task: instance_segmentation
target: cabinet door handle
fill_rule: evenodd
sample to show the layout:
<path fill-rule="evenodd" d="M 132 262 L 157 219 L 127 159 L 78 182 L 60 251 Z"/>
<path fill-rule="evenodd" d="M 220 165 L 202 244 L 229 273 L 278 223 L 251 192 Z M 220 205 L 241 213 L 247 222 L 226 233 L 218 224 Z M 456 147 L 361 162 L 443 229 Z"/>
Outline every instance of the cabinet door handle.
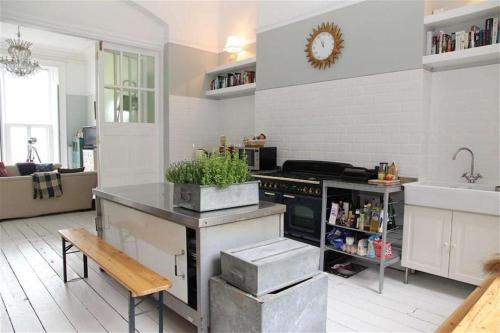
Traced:
<path fill-rule="evenodd" d="M 263 193 L 267 196 L 274 196 L 277 194 L 270 192 L 265 192 Z"/>
<path fill-rule="evenodd" d="M 456 246 L 455 242 L 454 244 L 453 242 L 451 245 L 451 248 L 455 248 Z"/>
<path fill-rule="evenodd" d="M 177 257 L 180 256 L 185 255 L 185 251 L 183 250 L 180 251 L 182 252 L 178 254 L 174 254 L 174 275 L 177 277 L 181 277 L 184 281 L 185 277 L 185 274 L 181 274 L 181 275 L 178 274 L 177 261 Z"/>
<path fill-rule="evenodd" d="M 448 248 L 449 247 L 449 243 L 448 242 L 444 242 L 444 246 Z"/>
<path fill-rule="evenodd" d="M 295 199 L 295 196 L 291 195 L 285 195 L 287 194 L 283 195 L 283 197 L 291 199 Z"/>

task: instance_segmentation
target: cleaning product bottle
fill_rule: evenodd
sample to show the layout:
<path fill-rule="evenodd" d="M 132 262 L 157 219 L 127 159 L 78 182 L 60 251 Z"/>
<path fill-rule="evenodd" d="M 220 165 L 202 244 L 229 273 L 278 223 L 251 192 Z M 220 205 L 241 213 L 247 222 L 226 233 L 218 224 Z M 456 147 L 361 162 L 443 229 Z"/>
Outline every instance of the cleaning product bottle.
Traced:
<path fill-rule="evenodd" d="M 379 238 L 378 237 L 373 235 L 368 238 L 368 247 L 367 256 L 371 258 L 375 258 L 376 256 L 374 244 L 374 241 Z"/>
<path fill-rule="evenodd" d="M 377 208 L 373 208 L 370 224 L 370 231 L 373 232 L 378 232 L 379 228 L 380 210 Z"/>

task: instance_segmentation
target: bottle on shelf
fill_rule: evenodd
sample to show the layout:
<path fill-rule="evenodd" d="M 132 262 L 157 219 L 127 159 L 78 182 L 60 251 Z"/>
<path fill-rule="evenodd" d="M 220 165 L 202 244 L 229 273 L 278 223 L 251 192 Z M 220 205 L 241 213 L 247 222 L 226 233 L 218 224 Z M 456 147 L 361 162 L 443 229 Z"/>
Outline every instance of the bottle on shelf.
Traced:
<path fill-rule="evenodd" d="M 378 232 L 379 228 L 380 212 L 381 211 L 377 208 L 373 208 L 370 224 L 370 231 L 373 232 Z"/>

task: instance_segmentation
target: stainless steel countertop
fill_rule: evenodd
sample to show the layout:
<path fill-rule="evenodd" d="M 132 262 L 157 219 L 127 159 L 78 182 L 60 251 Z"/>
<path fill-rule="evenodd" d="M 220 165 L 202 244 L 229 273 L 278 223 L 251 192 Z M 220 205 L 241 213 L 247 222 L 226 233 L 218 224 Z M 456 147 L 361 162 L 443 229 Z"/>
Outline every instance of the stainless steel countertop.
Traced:
<path fill-rule="evenodd" d="M 98 188 L 94 189 L 93 192 L 97 198 L 105 199 L 167 220 L 193 228 L 199 228 L 206 227 L 262 217 L 277 214 L 285 213 L 285 205 L 262 201 L 257 205 L 228 209 L 219 210 L 201 213 L 178 207 L 173 205 L 173 184 L 169 183 L 151 183 L 149 184 L 144 184 L 114 187 Z"/>

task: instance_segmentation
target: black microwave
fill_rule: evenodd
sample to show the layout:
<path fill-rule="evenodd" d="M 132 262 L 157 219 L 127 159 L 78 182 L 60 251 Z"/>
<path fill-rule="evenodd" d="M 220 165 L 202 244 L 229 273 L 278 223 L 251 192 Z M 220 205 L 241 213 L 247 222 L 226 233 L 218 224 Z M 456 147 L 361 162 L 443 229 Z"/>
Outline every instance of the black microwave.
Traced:
<path fill-rule="evenodd" d="M 250 170 L 256 171 L 267 170 L 271 170 L 277 167 L 277 147 L 245 147 L 243 148 L 239 148 L 239 158 L 246 158 L 247 164 Z"/>

